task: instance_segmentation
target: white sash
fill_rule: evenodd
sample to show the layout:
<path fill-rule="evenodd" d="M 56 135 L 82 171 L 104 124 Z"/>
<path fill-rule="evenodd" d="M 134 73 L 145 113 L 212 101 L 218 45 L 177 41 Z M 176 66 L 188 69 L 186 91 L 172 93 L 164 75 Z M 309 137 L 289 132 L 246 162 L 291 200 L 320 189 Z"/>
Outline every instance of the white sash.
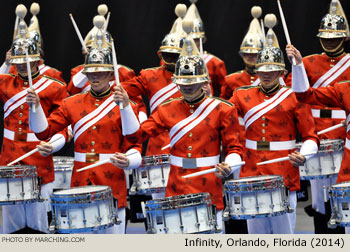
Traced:
<path fill-rule="evenodd" d="M 260 83 L 260 79 L 258 78 L 250 85 L 253 86 L 258 86 Z M 282 77 L 279 77 L 279 82 L 282 86 L 286 86 L 286 85 Z"/>
<path fill-rule="evenodd" d="M 203 57 L 206 64 L 215 56 L 208 54 L 204 54 L 204 56 Z"/>
<path fill-rule="evenodd" d="M 26 100 L 27 90 L 23 90 L 12 97 L 4 104 L 4 119 L 8 117 L 12 111 L 19 107 L 20 105 L 24 104 Z M 53 81 L 54 80 L 50 80 L 44 77 L 41 78 L 41 79 L 34 84 L 33 83 L 33 87 L 37 94 L 38 93 L 39 93 L 48 87 Z"/>
<path fill-rule="evenodd" d="M 38 67 L 40 72 L 40 74 L 44 74 L 46 71 L 50 69 L 50 67 L 48 66 L 46 66 L 43 64 Z"/>
<path fill-rule="evenodd" d="M 328 85 L 341 75 L 344 71 L 350 67 L 350 55 L 348 54 L 345 56 L 333 67 L 318 79 L 313 86 L 313 88 L 324 87 L 328 86 Z"/>
<path fill-rule="evenodd" d="M 102 103 L 99 107 L 82 118 L 75 124 L 73 130 L 74 138 L 74 142 L 76 141 L 78 137 L 92 125 L 99 121 L 100 120 L 113 109 L 116 105 L 116 104 L 113 99 L 113 96 L 110 96 L 107 100 Z"/>
<path fill-rule="evenodd" d="M 175 83 L 172 83 L 170 84 L 156 92 L 152 97 L 150 101 L 151 113 L 156 109 L 159 105 L 160 104 L 165 101 L 174 94 L 178 92 L 178 89 Z"/>
<path fill-rule="evenodd" d="M 207 98 L 207 100 L 202 103 L 196 110 L 192 115 L 178 123 L 173 127 L 172 128 L 169 133 L 170 137 L 170 145 L 171 147 L 184 136 L 184 135 L 195 127 L 207 117 L 220 102 L 220 101 L 213 99 Z"/>
<path fill-rule="evenodd" d="M 347 129 L 347 133 L 350 129 L 350 114 L 349 114 L 346 119 Z"/>
<path fill-rule="evenodd" d="M 291 89 L 285 88 L 281 88 L 273 97 L 266 101 L 250 109 L 244 116 L 245 128 L 246 129 L 255 121 L 263 115 L 267 113 L 267 112 L 271 110 L 279 104 L 293 92 Z"/>

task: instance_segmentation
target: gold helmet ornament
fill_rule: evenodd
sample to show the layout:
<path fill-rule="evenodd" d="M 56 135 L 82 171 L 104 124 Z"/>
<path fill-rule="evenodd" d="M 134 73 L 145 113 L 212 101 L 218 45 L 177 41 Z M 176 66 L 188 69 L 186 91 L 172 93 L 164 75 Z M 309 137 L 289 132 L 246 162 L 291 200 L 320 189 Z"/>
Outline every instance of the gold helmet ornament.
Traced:
<path fill-rule="evenodd" d="M 159 49 L 159 52 L 172 53 L 180 53 L 183 44 L 183 40 L 186 36 L 186 33 L 183 31 L 182 26 L 182 22 L 187 10 L 187 9 L 186 5 L 182 4 L 178 4 L 175 9 L 175 13 L 178 17 L 175 21 L 170 31 L 164 38 L 161 43 L 161 45 Z"/>
<path fill-rule="evenodd" d="M 350 37 L 350 33 L 347 20 L 342 7 L 339 1 L 340 0 L 332 0 L 330 6 L 329 13 L 324 16 L 321 21 L 319 32 L 317 35 L 320 38 L 330 39 L 333 38 L 348 38 Z"/>
<path fill-rule="evenodd" d="M 17 32 L 12 44 L 11 49 L 10 64 L 19 64 L 26 63 L 26 52 L 28 49 L 28 56 L 29 62 L 39 61 L 41 59 L 38 47 L 36 42 L 30 36 L 28 28 L 24 20 L 27 12 L 27 8 L 21 4 L 16 7 L 16 14 L 19 20 Z"/>
<path fill-rule="evenodd" d="M 286 71 L 285 66 L 284 60 L 283 53 L 279 47 L 278 41 L 276 36 L 272 28 L 277 24 L 277 17 L 273 14 L 267 14 L 264 20 L 265 26 L 269 28 L 269 29 L 266 35 L 265 42 L 263 49 L 258 52 L 258 57 L 256 66 L 255 71 L 258 72 L 285 71 Z"/>
<path fill-rule="evenodd" d="M 253 17 L 253 19 L 250 24 L 249 29 L 243 40 L 241 44 L 239 52 L 241 56 L 244 53 L 258 53 L 263 47 L 264 36 L 258 19 L 261 15 L 262 14 L 262 10 L 260 6 L 255 6 L 251 8 L 251 13 Z"/>
<path fill-rule="evenodd" d="M 208 82 L 210 81 L 208 71 L 205 63 L 203 58 L 200 53 L 192 37 L 191 32 L 193 28 L 193 21 L 184 19 L 183 24 L 183 30 L 187 33 L 187 37 L 184 42 L 184 47 L 183 45 L 182 51 L 176 63 L 173 78 L 174 83 L 181 85 L 189 85 L 201 83 Z"/>
<path fill-rule="evenodd" d="M 85 58 L 85 65 L 82 73 L 101 72 L 107 72 L 114 71 L 112 57 L 112 53 L 111 44 L 106 40 L 105 33 L 103 29 L 105 22 L 105 18 L 100 15 L 94 17 L 93 22 L 96 29 L 96 33 L 95 33 L 91 43 L 91 48 Z"/>
<path fill-rule="evenodd" d="M 191 4 L 192 3 L 188 10 L 184 19 L 188 20 L 192 20 L 193 22 L 192 34 L 191 35 L 193 39 L 201 39 L 199 38 L 205 39 L 205 35 L 203 22 L 201 18 L 198 10 L 196 6 L 196 2 L 199 0 L 190 0 Z"/>
<path fill-rule="evenodd" d="M 38 3 L 32 3 L 31 8 L 30 6 L 30 11 L 32 15 L 32 17 L 30 21 L 30 24 L 28 28 L 31 38 L 36 42 L 38 47 L 41 48 L 42 48 L 43 44 L 42 37 L 40 32 L 39 23 L 37 16 L 38 15 L 40 11 L 40 7 Z"/>

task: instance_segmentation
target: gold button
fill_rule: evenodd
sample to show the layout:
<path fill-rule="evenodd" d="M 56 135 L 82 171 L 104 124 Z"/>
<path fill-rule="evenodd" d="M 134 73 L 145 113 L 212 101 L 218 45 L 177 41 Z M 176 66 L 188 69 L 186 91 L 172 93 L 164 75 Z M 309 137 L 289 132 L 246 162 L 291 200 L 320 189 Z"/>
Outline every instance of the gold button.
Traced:
<path fill-rule="evenodd" d="M 265 130 L 263 129 L 262 128 L 262 133 L 265 134 Z"/>
<path fill-rule="evenodd" d="M 190 105 L 191 108 L 195 107 L 193 106 L 195 105 Z"/>
<path fill-rule="evenodd" d="M 24 87 L 22 88 L 25 90 L 28 88 Z"/>
<path fill-rule="evenodd" d="M 95 141 L 91 141 L 91 144 L 92 146 L 95 145 Z"/>
<path fill-rule="evenodd" d="M 97 99 L 96 99 L 97 102 L 101 100 Z"/>
<path fill-rule="evenodd" d="M 269 99 L 264 99 L 264 101 L 267 101 Z"/>
<path fill-rule="evenodd" d="M 265 120 L 265 117 L 263 115 L 262 120 Z"/>
<path fill-rule="evenodd" d="M 192 109 L 190 109 L 190 113 L 193 113 L 195 111 Z"/>
<path fill-rule="evenodd" d="M 91 149 L 91 152 L 94 152 L 95 150 L 96 149 Z"/>
<path fill-rule="evenodd" d="M 265 127 L 265 123 L 264 124 L 263 122 L 262 127 Z"/>
<path fill-rule="evenodd" d="M 23 117 L 23 113 L 19 113 L 19 116 L 22 117 Z"/>
<path fill-rule="evenodd" d="M 251 80 L 254 80 L 254 76 L 251 76 Z"/>
<path fill-rule="evenodd" d="M 251 82 L 250 80 L 251 84 L 255 81 L 251 80 Z"/>
<path fill-rule="evenodd" d="M 100 106 L 98 105 L 100 104 L 95 104 L 96 107 Z"/>
<path fill-rule="evenodd" d="M 187 154 L 188 158 L 191 158 L 192 154 L 190 153 Z"/>
<path fill-rule="evenodd" d="M 188 150 L 192 150 L 192 146 L 190 146 L 189 145 Z"/>
<path fill-rule="evenodd" d="M 92 129 L 95 130 L 96 128 L 96 126 L 93 126 Z"/>
<path fill-rule="evenodd" d="M 18 131 L 21 132 L 22 130 L 22 128 L 19 128 Z"/>
<path fill-rule="evenodd" d="M 23 109 L 23 105 L 21 105 L 20 108 Z"/>
<path fill-rule="evenodd" d="M 262 137 L 262 141 L 265 141 L 265 137 Z"/>
<path fill-rule="evenodd" d="M 189 137 L 192 137 L 194 135 L 191 133 L 189 133 Z"/>
<path fill-rule="evenodd" d="M 335 60 L 333 59 L 331 59 L 331 62 L 335 62 Z"/>
<path fill-rule="evenodd" d="M 330 67 L 334 67 L 334 65 L 332 64 L 330 64 Z"/>
<path fill-rule="evenodd" d="M 24 82 L 24 85 L 28 85 L 28 82 Z"/>
<path fill-rule="evenodd" d="M 18 123 L 21 124 L 22 124 L 22 121 L 20 119 Z"/>

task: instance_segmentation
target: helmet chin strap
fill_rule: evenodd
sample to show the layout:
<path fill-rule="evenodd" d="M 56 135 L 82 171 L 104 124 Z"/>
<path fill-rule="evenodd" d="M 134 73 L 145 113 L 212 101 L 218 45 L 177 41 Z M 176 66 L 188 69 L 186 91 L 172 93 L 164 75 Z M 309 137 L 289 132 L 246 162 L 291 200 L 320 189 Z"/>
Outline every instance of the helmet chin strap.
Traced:
<path fill-rule="evenodd" d="M 343 52 L 344 51 L 344 47 L 343 46 L 344 40 L 341 41 L 335 48 L 331 49 L 326 49 L 323 43 L 321 37 L 320 39 L 320 43 L 322 47 L 323 50 L 327 53 L 336 54 L 334 53 L 339 52 L 339 54 Z"/>
<path fill-rule="evenodd" d="M 103 83 L 105 83 L 107 79 L 110 79 L 110 74 L 108 74 L 105 78 L 100 81 L 96 83 L 94 83 L 90 82 L 91 87 L 92 86 L 96 86 L 96 87 Z"/>
<path fill-rule="evenodd" d="M 34 64 L 31 68 L 30 71 L 31 69 L 32 76 L 36 74 L 38 71 L 39 73 L 38 64 Z M 28 77 L 28 72 L 26 71 L 23 73 L 19 73 L 20 76 L 24 77 Z"/>

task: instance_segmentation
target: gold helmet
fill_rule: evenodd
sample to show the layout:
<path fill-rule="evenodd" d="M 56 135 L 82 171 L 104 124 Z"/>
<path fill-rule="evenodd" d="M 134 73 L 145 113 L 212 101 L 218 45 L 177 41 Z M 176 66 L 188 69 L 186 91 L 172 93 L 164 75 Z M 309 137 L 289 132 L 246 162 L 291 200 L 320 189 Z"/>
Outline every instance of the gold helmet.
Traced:
<path fill-rule="evenodd" d="M 265 42 L 263 49 L 258 52 L 258 57 L 256 66 L 255 71 L 258 72 L 284 71 L 286 71 L 285 66 L 284 60 L 283 53 L 279 47 L 278 41 L 276 35 L 272 29 L 276 24 L 277 20 L 275 14 L 267 14 L 264 19 L 265 23 L 265 26 L 269 28 L 269 29 L 266 35 Z"/>
<path fill-rule="evenodd" d="M 189 85 L 201 83 L 208 82 L 210 81 L 208 71 L 204 60 L 199 52 L 197 47 L 193 39 L 192 40 L 191 32 L 193 28 L 193 20 L 183 20 L 183 27 L 184 31 L 188 34 L 186 39 L 185 39 L 183 48 L 178 60 L 177 61 L 175 67 L 175 71 L 173 77 L 174 83 L 182 85 Z"/>
<path fill-rule="evenodd" d="M 350 37 L 350 33 L 347 20 L 342 7 L 339 1 L 340 0 L 332 0 L 330 5 L 329 12 L 329 13 L 324 16 L 321 21 L 319 32 L 316 37 L 329 39 L 332 38 L 346 38 Z"/>
<path fill-rule="evenodd" d="M 182 26 L 182 22 L 187 10 L 187 9 L 186 5 L 182 4 L 178 4 L 175 9 L 175 13 L 178 17 L 175 21 L 170 31 L 164 38 L 161 43 L 161 45 L 159 49 L 159 52 L 175 53 L 180 53 L 183 44 L 183 40 L 186 36 L 186 33 L 183 31 Z"/>
<path fill-rule="evenodd" d="M 93 27 L 86 36 L 84 40 L 86 47 L 91 47 L 91 45 L 93 42 L 95 36 L 98 30 L 95 25 Z M 97 10 L 99 15 L 104 17 L 108 12 L 108 8 L 106 4 L 102 4 L 98 6 Z M 110 44 L 111 40 L 111 36 L 109 32 L 107 30 L 105 33 L 105 38 Z M 104 25 L 108 25 L 106 23 L 106 21 Z"/>
<path fill-rule="evenodd" d="M 253 17 L 253 19 L 250 24 L 249 29 L 242 42 L 239 53 L 241 54 L 246 53 L 258 53 L 263 47 L 264 36 L 258 19 L 261 15 L 262 11 L 260 6 L 255 6 L 251 8 L 251 13 Z"/>
<path fill-rule="evenodd" d="M 11 49 L 10 64 L 19 64 L 26 63 L 26 51 L 28 51 L 28 56 L 29 62 L 39 61 L 41 59 L 38 47 L 36 42 L 31 38 L 29 33 L 28 28 L 24 20 L 25 14 L 26 16 L 27 11 L 26 7 L 21 4 L 16 7 L 16 14 L 19 20 L 19 24 L 16 33 L 16 35 L 12 44 Z"/>
<path fill-rule="evenodd" d="M 184 19 L 188 20 L 192 20 L 193 22 L 192 34 L 191 34 L 193 39 L 197 39 L 201 38 L 205 39 L 205 35 L 203 22 L 201 18 L 197 8 L 195 4 L 198 0 L 190 0 L 191 4 L 192 3 L 188 10 Z"/>
<path fill-rule="evenodd" d="M 91 48 L 85 58 L 83 73 L 98 72 L 107 72 L 114 71 L 113 63 L 112 58 L 112 53 L 111 44 L 106 40 L 103 28 L 105 21 L 104 17 L 100 15 L 94 17 L 93 22 L 96 28 L 96 31 L 92 40 L 91 44 Z"/>

